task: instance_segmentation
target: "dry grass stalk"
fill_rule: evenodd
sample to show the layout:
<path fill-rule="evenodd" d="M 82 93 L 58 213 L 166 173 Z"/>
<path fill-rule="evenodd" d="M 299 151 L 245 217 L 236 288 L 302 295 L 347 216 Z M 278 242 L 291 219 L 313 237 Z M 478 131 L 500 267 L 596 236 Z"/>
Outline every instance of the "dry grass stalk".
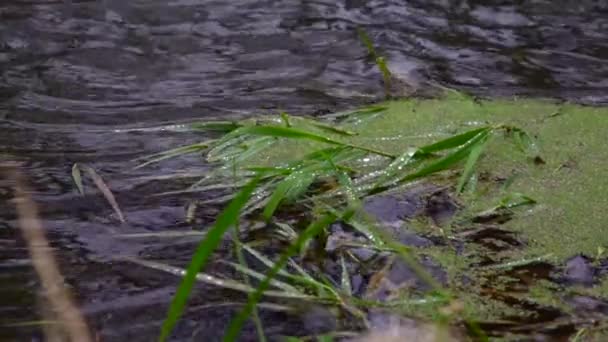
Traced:
<path fill-rule="evenodd" d="M 88 342 L 93 341 L 84 319 L 64 285 L 64 280 L 58 268 L 57 263 L 45 235 L 36 205 L 31 198 L 23 176 L 19 172 L 17 166 L 13 164 L 4 163 L 0 167 L 7 178 L 13 183 L 15 194 L 14 200 L 18 216 L 18 222 L 27 245 L 34 268 L 39 276 L 49 303 L 57 315 L 59 320 L 65 328 L 69 340 L 76 342 Z"/>

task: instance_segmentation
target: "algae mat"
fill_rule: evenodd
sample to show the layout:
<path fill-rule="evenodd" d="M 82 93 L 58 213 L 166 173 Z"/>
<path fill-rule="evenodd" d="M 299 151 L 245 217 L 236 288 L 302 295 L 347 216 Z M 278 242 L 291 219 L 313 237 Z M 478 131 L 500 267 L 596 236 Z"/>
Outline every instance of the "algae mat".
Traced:
<path fill-rule="evenodd" d="M 383 103 L 387 110 L 371 119 L 353 123 L 344 127 L 357 133 L 348 142 L 399 155 L 409 149 L 483 125 L 507 124 L 524 129 L 534 137 L 538 152 L 535 156 L 520 152 L 517 147 L 503 139 L 495 139 L 485 148 L 477 169 L 479 181 L 476 190 L 462 196 L 468 212 L 482 211 L 498 203 L 506 191 L 523 194 L 535 200 L 537 205 L 514 216 L 504 227 L 520 233 L 527 243 L 527 247 L 513 253 L 513 257 L 552 256 L 558 261 L 580 253 L 593 257 L 600 256 L 608 246 L 608 182 L 607 178 L 608 160 L 608 108 L 583 106 L 546 100 L 522 99 L 475 100 L 460 94 L 453 94 L 443 98 L 427 100 L 405 100 Z M 279 151 L 265 154 L 266 162 L 296 158 L 311 149 L 311 144 L 285 142 Z"/>

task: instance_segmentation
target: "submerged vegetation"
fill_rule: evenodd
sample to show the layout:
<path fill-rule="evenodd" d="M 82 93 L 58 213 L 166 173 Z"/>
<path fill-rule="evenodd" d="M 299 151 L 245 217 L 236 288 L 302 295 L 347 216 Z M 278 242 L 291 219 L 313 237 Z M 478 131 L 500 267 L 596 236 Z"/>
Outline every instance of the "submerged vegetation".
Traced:
<path fill-rule="evenodd" d="M 526 274 L 539 267 L 556 274 L 568 258 L 580 253 L 602 259 L 601 253 L 608 244 L 608 237 L 601 233 L 606 218 L 603 210 L 608 206 L 602 172 L 608 162 L 602 143 L 608 124 L 606 109 L 523 99 L 480 101 L 450 90 L 440 98 L 425 100 L 399 100 L 353 111 L 314 118 L 284 114 L 237 121 L 197 123 L 191 126 L 210 139 L 145 158 L 140 167 L 189 153 L 200 153 L 213 168 L 183 192 L 205 192 L 207 200 L 190 203 L 188 215 L 195 218 L 198 205 L 226 205 L 213 226 L 208 228 L 186 271 L 149 261 L 133 260 L 141 264 L 184 276 L 163 327 L 161 340 L 167 338 L 185 307 L 196 279 L 248 294 L 248 303 L 227 329 L 226 340 L 235 340 L 246 318 L 253 317 L 261 340 L 264 336 L 262 322 L 256 318 L 256 305 L 264 296 L 281 300 L 273 304 L 283 306 L 298 300 L 336 307 L 360 329 L 371 328 L 370 317 L 377 311 L 436 320 L 442 326 L 450 322 L 465 324 L 470 333 L 484 339 L 486 328 L 498 326 L 517 332 L 524 321 L 541 322 L 537 307 L 567 308 L 567 299 L 559 288 L 559 276 L 550 275 L 548 282 Z M 223 279 L 200 273 L 213 258 L 213 252 L 232 227 L 239 233 L 232 235 L 238 262 L 221 261 L 242 275 L 242 279 Z M 417 205 L 374 210 L 371 200 L 389 208 L 399 196 Z M 593 320 L 572 319 L 564 325 L 592 330 Z M 402 235 L 407 232 L 429 243 L 416 244 Z M 608 294 L 594 292 L 600 298 Z"/>

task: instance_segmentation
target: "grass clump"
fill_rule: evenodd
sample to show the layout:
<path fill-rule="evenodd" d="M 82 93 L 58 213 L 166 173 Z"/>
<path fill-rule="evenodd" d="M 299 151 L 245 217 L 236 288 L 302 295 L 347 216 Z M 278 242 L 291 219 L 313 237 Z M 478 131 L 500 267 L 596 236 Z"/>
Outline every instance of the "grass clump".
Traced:
<path fill-rule="evenodd" d="M 236 340 L 241 327 L 268 288 L 302 298 L 341 306 L 365 319 L 359 310 L 367 307 L 395 305 L 362 300 L 351 293 L 347 269 L 342 258 L 343 273 L 340 285 L 316 279 L 299 266 L 297 275 L 286 272 L 285 265 L 298 266 L 293 257 L 304 255 L 313 241 L 326 234 L 329 225 L 340 220 L 349 223 L 367 237 L 374 248 L 394 251 L 432 288 L 427 300 L 433 298 L 433 307 L 442 308 L 454 299 L 420 264 L 409 248 L 387 237 L 362 210 L 361 199 L 425 180 L 453 185 L 456 193 L 462 193 L 476 176 L 477 165 L 487 145 L 498 137 L 510 139 L 527 151 L 533 148 L 534 140 L 522 130 L 510 125 L 480 123 L 437 139 L 429 136 L 416 140 L 424 142 L 416 146 L 401 137 L 390 143 L 378 144 L 366 130 L 376 121 L 389 113 L 389 106 L 375 106 L 348 113 L 333 114 L 322 118 L 290 117 L 283 113 L 279 116 L 269 116 L 235 122 L 193 124 L 192 129 L 203 131 L 213 130 L 217 137 L 192 145 L 182 147 L 144 159 L 142 165 L 187 153 L 200 152 L 213 167 L 211 171 L 184 191 L 193 192 L 214 192 L 206 202 L 218 204 L 228 203 L 195 252 L 174 299 L 163 327 L 161 341 L 167 338 L 182 312 L 197 275 L 204 268 L 223 235 L 245 217 L 271 222 L 277 226 L 287 226 L 282 208 L 297 207 L 310 223 L 302 232 L 292 231 L 287 247 L 277 260 L 273 261 L 244 244 L 247 251 L 268 267 L 265 274 L 241 264 L 229 264 L 239 272 L 257 281 L 257 288 L 251 291 L 248 303 L 227 329 L 226 340 Z M 501 203 L 496 210 L 510 205 Z"/>

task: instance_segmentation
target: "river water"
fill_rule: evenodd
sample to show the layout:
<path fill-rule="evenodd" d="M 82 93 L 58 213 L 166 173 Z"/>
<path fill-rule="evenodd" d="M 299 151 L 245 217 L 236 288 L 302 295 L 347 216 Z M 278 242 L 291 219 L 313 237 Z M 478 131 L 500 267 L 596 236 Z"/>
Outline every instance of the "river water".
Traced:
<path fill-rule="evenodd" d="M 153 340 L 178 279 L 114 260 L 116 256 L 147 256 L 182 263 L 187 259 L 193 240 L 139 239 L 116 238 L 112 233 L 154 232 L 187 227 L 184 221 L 186 197 L 154 197 L 155 193 L 183 186 L 175 183 L 161 185 L 149 178 L 174 172 L 202 173 L 205 167 L 194 158 L 182 158 L 130 172 L 134 158 L 197 141 L 192 133 L 180 131 L 183 123 L 201 119 L 234 118 L 282 110 L 295 114 L 319 114 L 380 100 L 385 95 L 381 77 L 357 37 L 356 27 L 364 28 L 387 59 L 391 71 L 404 82 L 418 85 L 428 80 L 486 96 L 529 95 L 564 99 L 592 104 L 608 104 L 608 4 L 603 1 L 581 0 L 492 1 L 282 0 L 205 1 L 201 0 L 17 0 L 0 2 L 0 148 L 2 160 L 21 161 L 66 278 L 95 331 L 102 340 Z M 2 188 L 3 203 L 0 207 L 0 337 L 6 339 L 35 340 L 42 336 L 38 326 L 17 326 L 13 323 L 40 320 L 39 285 L 16 227 L 16 218 L 8 190 Z M 178 328 L 177 341 L 218 337 L 235 308 L 210 308 L 204 305 L 222 301 L 222 292 L 206 288 L 194 298 L 191 310 Z M 92 190 L 80 197 L 70 176 L 73 163 L 90 165 L 106 179 L 127 217 L 127 224 L 120 224 L 103 198 Z M 267 329 L 271 335 L 302 328 L 302 322 L 275 318 L 279 323 Z"/>

